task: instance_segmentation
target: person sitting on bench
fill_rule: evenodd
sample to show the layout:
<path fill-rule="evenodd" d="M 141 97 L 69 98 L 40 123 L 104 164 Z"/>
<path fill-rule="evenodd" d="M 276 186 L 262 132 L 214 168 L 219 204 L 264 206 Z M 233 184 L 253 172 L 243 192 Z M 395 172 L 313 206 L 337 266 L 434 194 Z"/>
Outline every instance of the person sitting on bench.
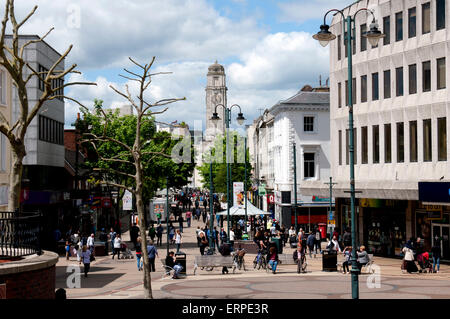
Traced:
<path fill-rule="evenodd" d="M 179 279 L 179 274 L 183 268 L 180 264 L 176 264 L 176 257 L 174 257 L 174 254 L 176 254 L 172 251 L 170 251 L 168 256 L 167 256 L 165 261 L 165 265 L 174 269 L 173 279 Z"/>

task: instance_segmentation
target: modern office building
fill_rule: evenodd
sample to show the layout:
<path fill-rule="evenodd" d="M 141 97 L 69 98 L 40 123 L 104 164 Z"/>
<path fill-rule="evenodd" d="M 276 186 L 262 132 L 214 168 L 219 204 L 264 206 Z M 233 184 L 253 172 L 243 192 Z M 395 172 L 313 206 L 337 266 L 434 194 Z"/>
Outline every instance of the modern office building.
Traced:
<path fill-rule="evenodd" d="M 355 163 L 356 207 L 359 242 L 365 244 L 370 253 L 388 256 L 399 256 L 403 246 L 409 238 L 420 236 L 427 251 L 439 239 L 444 259 L 450 259 L 450 244 L 449 240 L 450 224 L 450 173 L 448 129 L 447 119 L 450 114 L 450 96 L 447 88 L 450 35 L 449 28 L 449 0 L 362 0 L 344 9 L 345 15 L 354 15 L 359 9 L 368 7 L 375 10 L 380 30 L 387 35 L 373 48 L 362 35 L 368 28 L 371 17 L 363 13 L 358 14 L 355 27 L 356 35 L 352 48 L 353 60 L 353 80 Z M 331 119 L 331 131 L 332 175 L 337 184 L 334 188 L 337 210 L 337 223 L 341 230 L 351 224 L 349 190 L 350 186 L 348 114 L 348 62 L 341 15 L 334 15 L 330 30 L 338 38 L 330 43 Z M 321 194 L 326 194 L 328 188 L 322 187 Z"/>

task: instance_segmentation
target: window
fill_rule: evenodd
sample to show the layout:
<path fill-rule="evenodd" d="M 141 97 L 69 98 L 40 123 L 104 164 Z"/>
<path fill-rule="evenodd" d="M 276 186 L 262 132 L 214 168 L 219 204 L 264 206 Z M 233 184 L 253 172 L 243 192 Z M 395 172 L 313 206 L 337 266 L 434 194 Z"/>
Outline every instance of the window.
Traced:
<path fill-rule="evenodd" d="M 396 23 L 395 27 L 396 37 L 396 41 L 402 41 L 403 39 L 403 18 L 402 16 L 403 12 L 397 12 L 395 16 L 395 23 Z"/>
<path fill-rule="evenodd" d="M 349 106 L 349 102 L 348 91 L 349 90 L 348 85 L 348 80 L 346 80 L 345 83 L 345 100 L 346 106 Z"/>
<path fill-rule="evenodd" d="M 342 106 L 342 102 L 341 104 L 342 100 L 341 89 L 341 84 L 339 81 L 338 86 L 338 108 L 341 108 Z"/>
<path fill-rule="evenodd" d="M 438 161 L 446 161 L 447 159 L 447 144 L 446 131 L 447 133 L 446 124 L 446 118 L 444 117 L 442 118 L 438 118 L 437 120 L 438 132 Z"/>
<path fill-rule="evenodd" d="M 379 80 L 378 73 L 373 73 L 372 76 L 372 100 L 375 101 L 379 99 Z"/>
<path fill-rule="evenodd" d="M 361 103 L 367 102 L 367 75 L 363 75 L 362 77 L 361 75 Z"/>
<path fill-rule="evenodd" d="M 0 70 L 0 103 L 2 104 L 6 104 L 6 75 L 4 71 Z"/>
<path fill-rule="evenodd" d="M 397 132 L 397 162 L 399 163 L 403 163 L 404 161 L 404 123 L 402 122 L 400 122 L 396 124 Z"/>
<path fill-rule="evenodd" d="M 392 157 L 391 134 L 391 124 L 384 124 L 384 143 L 385 159 L 385 163 L 391 163 L 392 161 Z"/>
<path fill-rule="evenodd" d="M 361 149 L 362 147 L 361 154 L 361 163 L 363 164 L 367 164 L 368 162 L 368 127 L 366 126 L 361 128 Z"/>
<path fill-rule="evenodd" d="M 338 60 L 341 60 L 341 35 L 338 35 L 337 38 L 337 50 Z"/>
<path fill-rule="evenodd" d="M 367 26 L 366 24 L 362 24 L 360 27 L 360 48 L 361 52 L 367 50 L 367 38 L 363 36 L 366 32 L 367 30 Z"/>
<path fill-rule="evenodd" d="M 314 132 L 314 117 L 309 116 L 305 116 L 304 119 L 304 132 Z"/>
<path fill-rule="evenodd" d="M 418 157 L 417 153 L 418 155 L 417 149 L 418 151 L 417 136 L 417 121 L 411 121 L 409 122 L 410 140 L 410 162 L 417 162 Z"/>
<path fill-rule="evenodd" d="M 344 43 L 345 57 L 348 57 L 348 49 L 347 36 L 347 32 L 345 32 L 344 35 L 344 41 L 343 41 Z"/>
<path fill-rule="evenodd" d="M 399 67 L 401 68 L 396 68 L 396 96 L 403 96 L 403 67 Z"/>
<path fill-rule="evenodd" d="M 349 143 L 350 145 L 349 138 L 349 129 L 346 129 L 346 165 L 349 165 Z"/>
<path fill-rule="evenodd" d="M 353 142 L 354 158 L 354 164 L 357 164 L 357 131 L 355 127 L 353 130 Z"/>
<path fill-rule="evenodd" d="M 315 160 L 314 162 L 315 153 L 304 153 L 304 178 L 314 178 L 315 176 Z"/>
<path fill-rule="evenodd" d="M 384 70 L 384 80 L 383 78 L 384 84 L 384 99 L 391 98 L 391 81 L 390 70 L 386 70 L 385 72 Z"/>
<path fill-rule="evenodd" d="M 0 133 L 0 171 L 4 172 L 6 169 L 6 138 L 4 134 Z"/>
<path fill-rule="evenodd" d="M 342 130 L 339 130 L 338 133 L 339 151 L 338 149 L 339 165 L 342 165 Z"/>
<path fill-rule="evenodd" d="M 416 7 L 414 7 L 409 9 L 408 10 L 408 37 L 411 38 L 415 37 L 416 35 Z"/>
<path fill-rule="evenodd" d="M 432 140 L 431 131 L 432 133 L 431 126 L 431 119 L 425 119 L 427 120 L 423 120 L 423 156 L 424 162 L 427 162 L 432 160 Z"/>
<path fill-rule="evenodd" d="M 390 44 L 390 16 L 388 16 L 383 18 L 383 32 L 386 36 L 383 39 L 383 44 L 385 45 Z"/>
<path fill-rule="evenodd" d="M 416 94 L 417 92 L 417 69 L 416 64 L 409 65 L 409 69 L 408 67 L 409 72 L 408 77 L 409 75 L 409 94 Z"/>
<path fill-rule="evenodd" d="M 445 28 L 445 20 L 446 16 L 445 11 L 446 9 L 445 4 L 445 0 L 436 0 L 436 30 L 440 30 Z"/>
<path fill-rule="evenodd" d="M 380 126 L 376 125 L 372 127 L 372 137 L 373 141 L 372 145 L 373 149 L 373 163 L 379 163 L 379 127 Z"/>
<path fill-rule="evenodd" d="M 53 95 L 51 96 L 57 95 L 59 100 L 63 101 L 64 89 L 61 87 L 65 84 L 63 79 L 53 79 L 51 83 L 52 90 L 53 89 L 57 89 Z M 44 81 L 40 80 L 38 86 L 41 91 L 45 91 L 45 86 Z M 47 72 L 50 71 L 41 65 L 39 65 L 38 70 L 39 68 L 39 72 Z M 45 74 L 41 74 L 41 78 L 45 76 Z"/>
<path fill-rule="evenodd" d="M 352 30 L 352 34 L 355 35 L 354 39 L 355 39 L 353 42 L 352 40 L 352 54 L 354 55 L 356 53 L 356 32 L 356 28 L 353 28 Z"/>
<path fill-rule="evenodd" d="M 431 63 L 430 61 L 426 61 L 422 63 L 423 88 L 423 92 L 427 92 L 431 91 Z"/>
<path fill-rule="evenodd" d="M 446 71 L 445 58 L 446 57 L 437 59 L 437 90 L 446 88 Z"/>
<path fill-rule="evenodd" d="M 426 34 L 430 32 L 430 2 L 422 4 L 422 34 Z"/>
<path fill-rule="evenodd" d="M 357 91 L 356 78 L 353 78 L 352 83 L 352 105 L 356 104 L 357 102 Z"/>
<path fill-rule="evenodd" d="M 39 115 L 39 139 L 43 141 L 55 144 L 64 145 L 64 124 L 54 120 L 41 115 Z"/>

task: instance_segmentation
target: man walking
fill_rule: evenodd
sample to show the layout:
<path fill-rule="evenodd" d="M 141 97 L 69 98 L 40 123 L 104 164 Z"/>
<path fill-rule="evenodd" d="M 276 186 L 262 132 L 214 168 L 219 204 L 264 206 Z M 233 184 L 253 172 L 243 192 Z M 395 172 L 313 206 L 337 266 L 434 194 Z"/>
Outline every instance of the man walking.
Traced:
<path fill-rule="evenodd" d="M 187 211 L 186 214 L 187 227 L 189 228 L 191 227 L 191 223 L 192 213 L 191 211 Z"/>
<path fill-rule="evenodd" d="M 162 238 L 163 232 L 163 228 L 161 224 L 160 223 L 157 227 L 156 231 L 157 241 L 157 245 L 160 246 L 162 245 Z"/>
<path fill-rule="evenodd" d="M 155 272 L 156 271 L 155 266 L 155 258 L 158 257 L 159 257 L 158 254 L 156 247 L 155 248 L 154 243 L 151 239 L 148 244 L 147 248 L 150 271 L 153 272 Z"/>
<path fill-rule="evenodd" d="M 180 215 L 178 219 L 179 225 L 179 229 L 182 234 L 183 231 L 183 224 L 184 220 L 181 213 L 180 214 Z"/>
<path fill-rule="evenodd" d="M 137 223 L 133 223 L 133 225 L 130 230 L 130 238 L 133 244 L 133 249 L 136 246 L 136 242 L 139 235 L 140 228 L 139 230 L 139 227 L 135 224 Z"/>
<path fill-rule="evenodd" d="M 312 253 L 314 250 L 315 239 L 315 235 L 312 231 L 311 233 L 307 239 L 307 245 L 309 249 L 309 254 L 311 259 L 312 257 Z M 316 254 L 314 251 L 314 258 L 316 258 Z"/>

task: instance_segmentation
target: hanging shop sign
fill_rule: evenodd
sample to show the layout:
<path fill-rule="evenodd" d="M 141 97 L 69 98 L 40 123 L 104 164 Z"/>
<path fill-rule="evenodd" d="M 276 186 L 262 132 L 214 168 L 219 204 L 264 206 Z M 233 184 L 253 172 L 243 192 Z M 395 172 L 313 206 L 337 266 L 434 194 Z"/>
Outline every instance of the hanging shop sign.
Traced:
<path fill-rule="evenodd" d="M 242 182 L 234 182 L 233 185 L 233 206 L 243 206 L 245 205 L 244 200 L 244 183 Z"/>
<path fill-rule="evenodd" d="M 126 189 L 123 198 L 123 211 L 132 210 L 132 193 L 127 190 Z"/>

